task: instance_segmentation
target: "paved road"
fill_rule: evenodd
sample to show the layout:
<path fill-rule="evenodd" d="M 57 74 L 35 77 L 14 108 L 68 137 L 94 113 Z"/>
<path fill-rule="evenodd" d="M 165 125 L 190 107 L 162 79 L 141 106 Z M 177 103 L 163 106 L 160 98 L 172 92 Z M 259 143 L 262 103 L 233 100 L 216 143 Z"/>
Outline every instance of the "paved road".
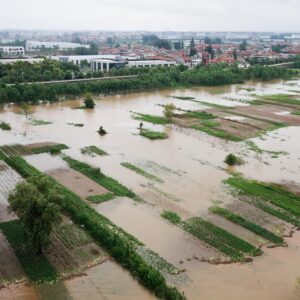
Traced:
<path fill-rule="evenodd" d="M 65 80 L 44 81 L 38 82 L 19 83 L 20 85 L 24 85 L 41 84 L 45 84 L 64 83 L 80 82 L 97 81 L 113 79 L 129 79 L 138 77 L 138 75 L 127 75 L 125 76 L 112 76 L 108 77 L 92 78 L 77 79 Z M 14 83 L 12 84 L 8 84 L 5 86 L 10 86 L 17 85 Z"/>

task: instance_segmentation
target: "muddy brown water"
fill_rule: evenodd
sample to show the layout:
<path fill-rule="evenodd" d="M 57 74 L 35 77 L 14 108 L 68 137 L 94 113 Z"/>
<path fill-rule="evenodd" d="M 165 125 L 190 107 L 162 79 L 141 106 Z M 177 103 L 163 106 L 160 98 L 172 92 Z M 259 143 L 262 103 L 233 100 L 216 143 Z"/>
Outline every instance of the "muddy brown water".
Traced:
<path fill-rule="evenodd" d="M 214 203 L 232 204 L 236 200 L 224 190 L 221 182 L 229 176 L 223 161 L 226 155 L 232 151 L 242 156 L 246 164 L 233 168 L 248 177 L 265 181 L 274 181 L 280 183 L 284 180 L 299 186 L 300 156 L 299 127 L 289 127 L 270 132 L 260 138 L 252 139 L 261 149 L 272 151 L 286 151 L 288 154 L 280 154 L 275 158 L 269 153 L 258 154 L 248 149 L 245 143 L 227 142 L 193 130 L 170 126 L 166 127 L 144 123 L 144 127 L 167 132 L 169 139 L 161 141 L 151 141 L 138 135 L 139 122 L 131 118 L 132 112 L 155 114 L 162 115 L 162 107 L 157 104 L 173 103 L 184 109 L 199 109 L 206 108 L 204 104 L 171 98 L 170 96 L 195 97 L 196 100 L 230 106 L 245 105 L 254 95 L 284 93 L 293 94 L 295 90 L 300 91 L 300 83 L 298 79 L 290 82 L 277 81 L 266 83 L 250 82 L 240 85 L 206 88 L 167 90 L 102 97 L 96 98 L 96 110 L 81 110 L 73 109 L 81 104 L 81 100 L 77 100 L 34 106 L 31 118 L 53 122 L 53 124 L 36 126 L 26 124 L 24 116 L 17 113 L 17 107 L 9 105 L 0 110 L 0 120 L 9 122 L 14 130 L 10 132 L 0 130 L 0 144 L 18 143 L 27 144 L 54 142 L 67 144 L 71 149 L 63 151 L 71 156 L 101 168 L 104 173 L 115 178 L 144 198 L 153 207 L 143 204 L 136 205 L 129 199 L 118 199 L 96 206 L 96 209 L 142 241 L 150 248 L 175 265 L 183 259 L 186 273 L 190 280 L 186 283 L 178 283 L 178 288 L 184 291 L 189 299 L 261 299 L 290 300 L 299 298 L 298 279 L 300 275 L 298 263 L 300 259 L 300 236 L 298 231 L 292 238 L 287 238 L 289 248 L 264 249 L 265 254 L 255 259 L 253 263 L 246 264 L 212 265 L 193 260 L 185 260 L 193 256 L 216 255 L 213 249 L 205 248 L 202 244 L 160 218 L 160 212 L 164 209 L 176 210 L 184 219 L 197 215 L 206 216 L 208 208 Z M 68 295 L 73 299 L 151 299 L 154 298 L 134 280 L 128 273 L 113 262 L 108 262 L 87 270 L 85 276 L 66 281 L 64 285 Z M 42 171 L 49 172 L 54 169 L 65 168 L 66 164 L 58 157 L 41 154 L 27 157 L 28 161 Z M 121 166 L 120 162 L 129 162 L 138 166 L 162 179 L 163 183 L 153 182 Z M 108 152 L 110 156 L 92 157 L 80 154 L 80 147 L 95 145 Z M 29 288 L 24 286 L 24 299 L 35 299 Z M 100 125 L 109 133 L 105 136 L 99 136 L 97 131 Z M 7 288 L 0 290 L 0 298 L 8 293 Z M 71 126 L 67 123 L 83 123 L 84 127 Z M 249 234 L 248 238 L 254 242 L 256 237 Z M 247 232 L 241 231 L 242 236 L 247 238 Z M 9 292 L 17 288 L 12 285 Z"/>

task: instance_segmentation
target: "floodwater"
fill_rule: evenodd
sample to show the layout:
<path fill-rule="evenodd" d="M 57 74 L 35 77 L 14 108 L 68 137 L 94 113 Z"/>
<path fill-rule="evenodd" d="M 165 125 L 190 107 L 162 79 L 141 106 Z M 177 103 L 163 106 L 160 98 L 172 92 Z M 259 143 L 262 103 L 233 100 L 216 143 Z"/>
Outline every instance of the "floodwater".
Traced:
<path fill-rule="evenodd" d="M 139 121 L 132 119 L 133 112 L 162 115 L 162 104 L 173 103 L 178 107 L 188 110 L 202 109 L 206 107 L 203 103 L 172 98 L 172 96 L 181 97 L 194 97 L 198 101 L 229 106 L 246 105 L 256 95 L 285 93 L 296 94 L 300 92 L 300 80 L 287 81 L 276 81 L 265 83 L 250 82 L 240 85 L 204 88 L 165 90 L 95 98 L 97 107 L 93 110 L 73 109 L 81 104 L 81 99 L 37 106 L 33 107 L 31 118 L 51 122 L 52 124 L 36 126 L 26 124 L 25 117 L 19 113 L 15 106 L 7 105 L 0 112 L 0 120 L 9 122 L 14 130 L 10 132 L 0 131 L 0 144 L 18 143 L 27 144 L 43 142 L 65 143 L 71 148 L 64 153 L 100 168 L 107 175 L 111 176 L 130 188 L 148 203 L 135 204 L 132 200 L 120 198 L 95 206 L 97 210 L 140 240 L 148 247 L 176 266 L 184 268 L 189 281 L 185 283 L 178 283 L 178 288 L 184 291 L 189 299 L 261 299 L 290 300 L 299 298 L 298 280 L 300 273 L 298 263 L 300 259 L 300 237 L 299 232 L 287 240 L 289 248 L 264 249 L 265 254 L 254 259 L 254 263 L 222 265 L 217 266 L 194 260 L 192 257 L 215 256 L 214 250 L 207 247 L 201 242 L 192 238 L 160 217 L 160 213 L 165 209 L 176 211 L 183 219 L 198 215 L 206 215 L 210 206 L 215 203 L 233 204 L 235 200 L 224 188 L 222 181 L 230 176 L 223 159 L 230 152 L 239 153 L 246 163 L 233 169 L 248 177 L 260 180 L 280 182 L 285 181 L 300 185 L 299 173 L 300 169 L 300 145 L 299 141 L 300 127 L 289 127 L 270 132 L 254 141 L 262 150 L 283 152 L 274 156 L 269 151 L 259 155 L 249 149 L 245 143 L 227 142 L 200 132 L 175 126 L 161 126 L 144 123 L 144 128 L 159 130 L 168 133 L 169 139 L 159 141 L 151 141 L 138 135 Z M 128 273 L 114 263 L 107 262 L 87 271 L 85 276 L 66 281 L 65 286 L 71 299 L 153 299 Z M 48 153 L 25 158 L 41 171 L 50 172 L 67 166 L 58 155 L 49 159 Z M 121 162 L 129 162 L 160 178 L 164 182 L 158 183 L 147 179 L 120 165 Z M 81 154 L 80 149 L 91 145 L 95 145 L 107 152 L 109 156 L 93 157 Z M 241 229 L 239 235 L 255 244 L 262 243 L 258 238 Z M 105 136 L 99 136 L 96 131 L 101 125 L 109 133 Z M 222 221 L 224 226 L 238 235 L 237 228 Z M 67 123 L 83 123 L 85 127 L 76 127 Z"/>

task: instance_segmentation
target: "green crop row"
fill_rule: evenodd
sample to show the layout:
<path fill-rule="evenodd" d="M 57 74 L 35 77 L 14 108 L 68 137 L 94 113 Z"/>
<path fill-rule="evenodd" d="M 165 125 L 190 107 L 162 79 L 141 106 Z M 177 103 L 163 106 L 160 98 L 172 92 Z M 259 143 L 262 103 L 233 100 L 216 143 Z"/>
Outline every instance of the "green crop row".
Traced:
<path fill-rule="evenodd" d="M 100 155 L 98 156 L 108 155 L 108 153 L 101 149 L 93 145 L 92 146 L 88 146 L 81 149 L 81 153 L 83 154 L 87 154 L 92 156 L 93 154 Z"/>
<path fill-rule="evenodd" d="M 245 241 L 237 237 L 223 229 L 208 221 L 206 221 L 199 217 L 194 217 L 185 222 L 183 222 L 182 227 L 188 232 L 203 241 L 216 248 L 220 251 L 234 260 L 244 260 L 244 254 L 248 254 L 254 256 L 262 254 L 262 251 Z"/>
<path fill-rule="evenodd" d="M 68 148 L 69 147 L 64 144 L 58 144 L 56 145 L 52 145 L 40 147 L 31 149 L 31 151 L 35 154 L 45 153 L 49 153 L 54 154 L 62 152 L 60 151 Z"/>
<path fill-rule="evenodd" d="M 56 272 L 47 259 L 44 255 L 36 255 L 34 250 L 29 242 L 27 241 L 24 230 L 19 220 L 16 220 L 7 222 L 0 223 L 0 228 L 8 241 L 20 263 L 26 275 L 31 282 L 36 283 L 53 283 L 58 280 L 58 276 Z"/>
<path fill-rule="evenodd" d="M 110 192 L 100 195 L 94 195 L 87 197 L 87 201 L 88 200 L 94 203 L 100 203 L 108 201 L 113 199 L 114 198 L 114 194 Z"/>
<path fill-rule="evenodd" d="M 269 184 L 246 179 L 239 176 L 231 177 L 224 181 L 225 183 L 230 185 L 238 190 L 240 194 L 248 195 L 264 200 L 273 204 L 279 207 L 288 211 L 296 217 L 299 218 L 300 216 L 300 197 L 280 187 L 273 184 Z"/>
<path fill-rule="evenodd" d="M 70 157 L 65 156 L 63 159 L 68 163 L 70 167 L 82 173 L 99 184 L 115 194 L 117 196 L 123 196 L 131 198 L 135 200 L 139 199 L 137 195 L 126 187 L 124 186 L 114 179 L 103 174 L 99 168 L 95 168 L 87 164 L 74 159 Z"/>
<path fill-rule="evenodd" d="M 276 244 L 283 244 L 284 241 L 283 238 L 276 235 L 262 227 L 246 219 L 239 215 L 235 214 L 230 211 L 220 207 L 211 207 L 211 212 L 219 215 L 236 224 L 240 225 L 245 228 L 266 239 Z"/>
<path fill-rule="evenodd" d="M 157 131 L 154 131 L 146 129 L 142 129 L 139 134 L 142 136 L 147 138 L 151 140 L 163 139 L 167 139 L 168 137 L 168 135 L 166 133 Z"/>

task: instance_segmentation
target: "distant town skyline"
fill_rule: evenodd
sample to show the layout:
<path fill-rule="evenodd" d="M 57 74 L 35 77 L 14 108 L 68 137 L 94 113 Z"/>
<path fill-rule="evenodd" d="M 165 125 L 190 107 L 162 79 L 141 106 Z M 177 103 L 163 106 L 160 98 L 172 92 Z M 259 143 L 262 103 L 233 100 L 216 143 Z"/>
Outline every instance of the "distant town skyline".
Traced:
<path fill-rule="evenodd" d="M 137 30 L 154 31 L 221 31 L 296 32 L 300 32 L 300 19 L 298 15 L 300 4 L 300 0 L 253 0 L 248 2 L 235 0 L 187 0 L 183 1 L 163 0 L 153 0 L 149 2 L 134 0 L 87 0 L 83 1 L 73 0 L 47 0 L 43 1 L 33 0 L 0 0 L 2 11 L 0 21 L 0 30 L 11 29 L 72 30 L 92 30 L 133 31 Z"/>

